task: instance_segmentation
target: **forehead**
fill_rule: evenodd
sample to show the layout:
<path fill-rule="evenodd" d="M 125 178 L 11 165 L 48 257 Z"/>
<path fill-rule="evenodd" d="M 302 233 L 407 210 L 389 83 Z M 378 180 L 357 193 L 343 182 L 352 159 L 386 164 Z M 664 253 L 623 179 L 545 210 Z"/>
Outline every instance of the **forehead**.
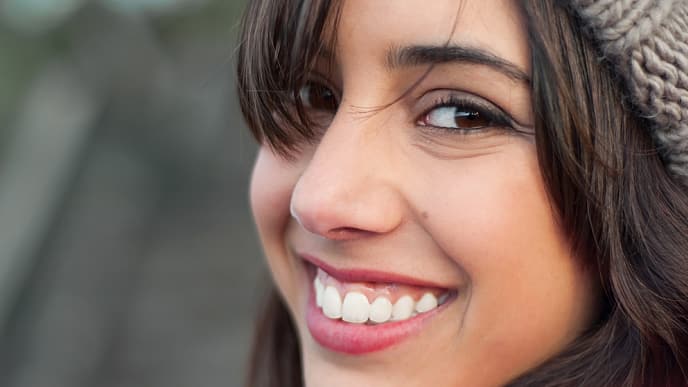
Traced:
<path fill-rule="evenodd" d="M 391 48 L 415 45 L 443 45 L 449 43 L 481 48 L 509 61 L 527 73 L 530 72 L 529 52 L 524 20 L 514 0 L 344 0 L 338 26 L 335 53 L 342 66 L 370 66 L 372 61 L 378 64 L 385 60 L 385 55 Z"/>

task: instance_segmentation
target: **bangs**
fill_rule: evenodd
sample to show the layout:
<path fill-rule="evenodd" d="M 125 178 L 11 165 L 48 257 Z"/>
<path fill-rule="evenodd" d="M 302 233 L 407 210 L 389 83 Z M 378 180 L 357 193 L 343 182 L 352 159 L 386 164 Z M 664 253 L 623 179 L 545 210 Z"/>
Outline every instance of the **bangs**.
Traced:
<path fill-rule="evenodd" d="M 333 59 L 325 54 L 333 51 L 326 48 L 335 46 L 336 28 L 339 18 L 340 2 L 336 0 L 255 0 L 249 2 L 243 19 L 237 69 L 240 106 L 245 119 L 254 136 L 259 143 L 270 146 L 275 152 L 286 157 L 298 150 L 299 145 L 313 138 L 313 126 L 305 112 L 299 91 L 319 58 L 326 57 L 331 63 Z"/>

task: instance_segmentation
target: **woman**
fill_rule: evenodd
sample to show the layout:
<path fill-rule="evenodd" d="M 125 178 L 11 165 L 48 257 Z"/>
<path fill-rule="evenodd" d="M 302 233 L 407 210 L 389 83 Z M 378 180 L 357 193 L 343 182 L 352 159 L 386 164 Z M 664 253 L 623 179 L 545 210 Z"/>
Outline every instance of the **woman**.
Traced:
<path fill-rule="evenodd" d="M 251 199 L 256 224 L 276 287 L 257 332 L 249 380 L 251 386 L 676 386 L 688 384 L 688 64 L 688 4 L 683 0 L 630 1 L 582 0 L 567 2 L 478 0 L 340 1 L 256 0 L 249 4 L 244 21 L 238 66 L 240 103 L 248 123 L 261 146 L 252 178 Z"/>

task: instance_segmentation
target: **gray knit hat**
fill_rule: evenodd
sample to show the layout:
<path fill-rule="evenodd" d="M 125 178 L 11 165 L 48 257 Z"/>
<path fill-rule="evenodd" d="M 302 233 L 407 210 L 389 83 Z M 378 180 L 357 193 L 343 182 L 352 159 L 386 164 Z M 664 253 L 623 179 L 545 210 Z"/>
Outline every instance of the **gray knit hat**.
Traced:
<path fill-rule="evenodd" d="M 571 0 L 571 4 L 593 36 L 606 60 L 610 61 L 624 78 L 629 88 L 627 92 L 638 109 L 640 114 L 654 122 L 653 135 L 669 171 L 688 188 L 688 0 Z"/>

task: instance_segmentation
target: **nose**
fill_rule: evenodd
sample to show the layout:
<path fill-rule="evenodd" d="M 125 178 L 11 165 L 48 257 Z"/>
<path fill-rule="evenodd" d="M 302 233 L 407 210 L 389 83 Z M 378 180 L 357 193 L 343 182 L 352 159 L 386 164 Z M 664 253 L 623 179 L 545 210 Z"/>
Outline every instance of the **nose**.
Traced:
<path fill-rule="evenodd" d="M 333 240 L 347 240 L 388 233 L 396 229 L 403 220 L 403 198 L 399 190 L 395 176 L 399 171 L 392 168 L 393 150 L 383 134 L 366 134 L 366 128 L 362 127 L 360 122 L 343 123 L 335 118 L 317 146 L 316 150 L 293 189 L 290 205 L 291 214 L 303 228 L 314 234 Z"/>

